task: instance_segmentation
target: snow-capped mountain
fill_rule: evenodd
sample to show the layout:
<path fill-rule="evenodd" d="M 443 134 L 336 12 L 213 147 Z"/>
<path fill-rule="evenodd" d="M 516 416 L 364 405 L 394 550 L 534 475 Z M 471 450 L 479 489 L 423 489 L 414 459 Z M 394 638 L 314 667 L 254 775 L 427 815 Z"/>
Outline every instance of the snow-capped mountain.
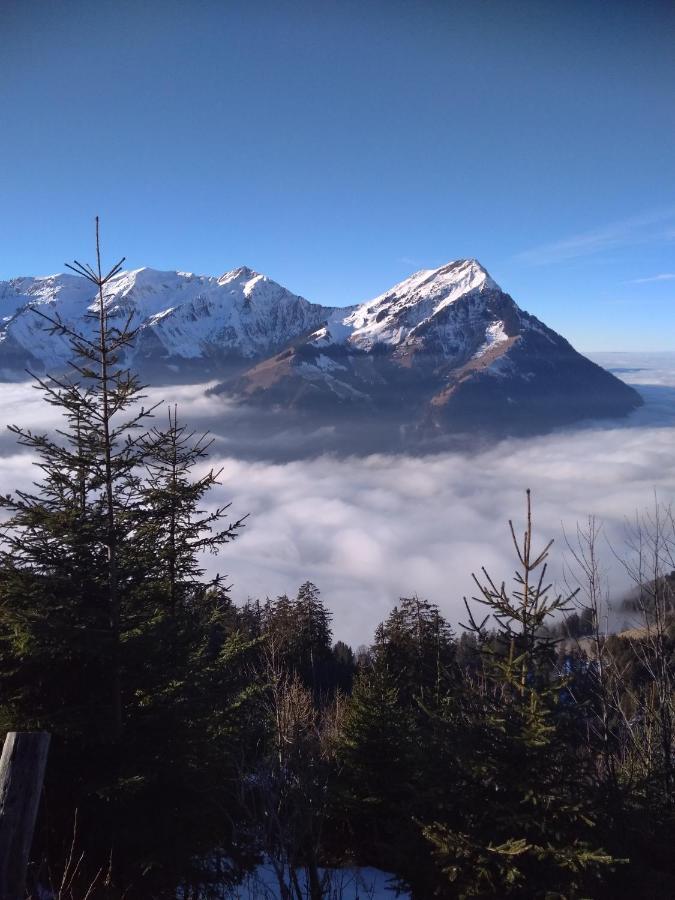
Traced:
<path fill-rule="evenodd" d="M 293 339 L 317 327 L 332 312 L 295 295 L 268 278 L 242 266 L 219 277 L 201 276 L 183 272 L 163 272 L 147 268 L 121 272 L 106 286 L 106 302 L 111 322 L 124 324 L 131 315 L 131 325 L 140 330 L 129 363 L 147 372 L 209 378 L 213 373 L 223 373 L 247 361 L 275 352 Z M 75 275 L 62 274 L 38 278 L 20 278 L 0 283 L 0 375 L 6 378 L 23 377 L 26 366 L 39 371 L 64 368 L 71 354 L 67 338 L 50 334 L 45 319 L 35 313 L 37 309 L 85 332 L 95 327 L 91 314 L 96 307 L 96 290 L 90 282 Z"/>
<path fill-rule="evenodd" d="M 362 349 L 370 349 L 377 343 L 392 345 L 413 344 L 421 326 L 440 315 L 461 297 L 475 290 L 482 294 L 499 289 L 484 269 L 474 259 L 450 263 L 435 270 L 422 270 L 395 286 L 391 290 L 360 306 L 343 321 L 354 330 L 349 342 Z"/>
<path fill-rule="evenodd" d="M 142 269 L 120 273 L 107 287 L 106 302 L 111 320 L 123 323 L 129 318 L 140 331 L 129 362 L 147 377 L 165 381 L 222 378 L 216 390 L 253 405 L 303 411 L 327 421 L 346 418 L 392 421 L 416 433 L 428 435 L 480 428 L 505 432 L 534 431 L 585 418 L 624 415 L 642 403 L 637 392 L 575 351 L 566 340 L 517 306 L 476 260 L 459 260 L 435 269 L 419 271 L 372 300 L 353 307 L 332 308 L 315 305 L 250 269 L 240 268 L 216 277 Z M 63 369 L 70 354 L 66 339 L 50 334 L 38 309 L 84 331 L 94 327 L 95 291 L 87 280 L 67 274 L 0 282 L 0 376 L 10 378 L 22 377 L 26 367 L 39 371 Z"/>
<path fill-rule="evenodd" d="M 378 297 L 349 310 L 334 311 L 319 329 L 287 350 L 226 381 L 219 389 L 268 404 L 311 409 L 318 414 L 340 409 L 389 416 L 427 435 L 478 428 L 507 432 L 535 431 L 584 418 L 624 415 L 641 404 L 641 397 L 631 388 L 575 351 L 565 339 L 517 306 L 476 260 L 460 260 L 435 269 L 418 272 Z"/>

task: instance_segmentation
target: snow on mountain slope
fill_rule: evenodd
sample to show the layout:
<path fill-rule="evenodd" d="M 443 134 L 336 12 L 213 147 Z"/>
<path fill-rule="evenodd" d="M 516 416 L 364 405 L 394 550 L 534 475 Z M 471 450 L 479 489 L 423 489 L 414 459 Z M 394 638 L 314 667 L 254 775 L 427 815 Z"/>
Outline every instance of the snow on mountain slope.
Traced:
<path fill-rule="evenodd" d="M 476 260 L 460 260 L 433 270 L 423 270 L 396 285 L 389 291 L 360 306 L 344 320 L 344 324 L 353 328 L 350 343 L 363 349 L 370 349 L 376 344 L 400 345 L 414 336 L 416 330 L 436 317 L 447 307 L 469 292 L 500 289 Z"/>
<path fill-rule="evenodd" d="M 218 358 L 262 359 L 315 330 L 310 342 L 317 348 L 343 344 L 355 350 L 367 352 L 383 346 L 398 350 L 399 358 L 432 344 L 449 362 L 464 358 L 470 349 L 477 355 L 494 344 L 494 335 L 508 336 L 502 318 L 488 306 L 491 298 L 505 296 L 477 260 L 460 260 L 435 269 L 418 272 L 378 297 L 352 308 L 328 308 L 309 303 L 265 276 L 243 267 L 216 277 L 143 268 L 119 273 L 106 287 L 106 303 L 111 322 L 122 325 L 128 318 L 140 330 L 132 361 L 141 367 L 149 359 L 178 367 L 184 362 Z M 95 326 L 90 314 L 96 310 L 95 288 L 83 278 L 67 274 L 0 282 L 0 370 L 11 371 L 25 357 L 24 363 L 44 369 L 63 368 L 71 354 L 67 339 L 49 333 L 48 325 L 35 309 L 87 332 Z M 325 373 L 335 364 L 317 355 L 317 368 Z M 463 302 L 472 297 L 471 309 Z M 306 359 L 305 371 L 313 363 Z"/>
<path fill-rule="evenodd" d="M 265 276 L 243 267 L 218 277 L 200 276 L 183 272 L 163 272 L 147 268 L 121 272 L 106 286 L 106 304 L 111 322 L 122 325 L 130 316 L 132 326 L 140 329 L 132 360 L 140 365 L 148 359 L 180 366 L 181 361 L 215 357 L 249 359 L 271 353 L 325 321 L 331 311 L 293 294 Z M 95 288 L 83 278 L 68 274 L 34 278 L 20 278 L 0 283 L 0 371 L 13 372 L 24 355 L 24 363 L 46 369 L 62 368 L 70 356 L 70 348 L 65 338 L 49 334 L 48 325 L 34 310 L 39 310 L 52 317 L 57 316 L 65 323 L 88 332 L 95 326 L 90 313 L 96 309 Z"/>
<path fill-rule="evenodd" d="M 520 315 L 520 311 L 475 259 L 452 262 L 433 270 L 424 270 L 401 282 L 385 293 L 358 306 L 342 317 L 335 315 L 311 337 L 316 347 L 338 344 L 364 351 L 391 349 L 395 358 L 409 362 L 415 354 L 435 352 L 446 363 L 457 364 L 471 358 L 477 359 L 515 335 L 520 328 L 529 327 L 529 317 Z"/>
<path fill-rule="evenodd" d="M 498 364 L 499 350 L 505 351 L 521 331 L 541 327 L 546 337 L 549 331 L 532 317 L 523 314 L 475 259 L 454 261 L 436 269 L 418 272 L 377 297 L 345 312 L 336 310 L 324 325 L 309 337 L 308 345 L 320 351 L 313 364 L 327 372 L 326 357 L 322 351 L 352 354 L 358 359 L 364 353 L 389 354 L 392 360 L 410 368 L 415 358 L 427 364 L 454 366 L 485 357 L 493 361 L 493 374 L 503 373 L 504 367 Z M 307 376 L 313 359 L 307 356 L 302 363 Z"/>
<path fill-rule="evenodd" d="M 168 381 L 222 379 L 216 391 L 262 406 L 302 411 L 330 421 L 337 415 L 366 417 L 375 422 L 384 415 L 404 427 L 421 428 L 431 433 L 491 426 L 512 431 L 546 427 L 589 417 L 625 415 L 642 402 L 634 390 L 576 352 L 561 336 L 518 307 L 474 258 L 418 272 L 376 297 L 353 308 L 329 308 L 313 304 L 244 266 L 217 277 L 142 269 L 121 272 L 106 286 L 106 303 L 111 323 L 130 322 L 139 332 L 128 362 L 148 379 Z M 0 282 L 0 378 L 22 378 L 26 366 L 37 371 L 64 369 L 71 352 L 66 340 L 50 333 L 37 309 L 85 332 L 94 328 L 95 290 L 88 281 L 71 274 Z"/>
<path fill-rule="evenodd" d="M 18 278 L 8 282 L 0 282 L 0 373 L 6 375 L 17 369 L 22 371 L 27 365 L 44 362 L 48 365 L 58 364 L 68 359 L 70 354 L 67 343 L 61 336 L 49 334 L 45 320 L 29 310 L 36 308 L 51 316 L 56 308 L 62 311 L 63 321 L 72 321 L 83 316 L 93 296 L 92 287 L 85 279 L 65 274 L 34 278 Z"/>
<path fill-rule="evenodd" d="M 337 410 L 367 417 L 387 414 L 404 424 L 432 432 L 489 427 L 517 431 L 547 427 L 589 417 L 625 415 L 642 402 L 635 391 L 576 352 L 561 336 L 524 311 L 503 291 L 475 259 L 456 261 L 432 270 L 418 272 L 377 297 L 348 311 L 334 311 L 320 328 L 278 356 L 265 359 L 215 389 L 266 405 L 310 410 L 316 415 L 334 416 Z"/>

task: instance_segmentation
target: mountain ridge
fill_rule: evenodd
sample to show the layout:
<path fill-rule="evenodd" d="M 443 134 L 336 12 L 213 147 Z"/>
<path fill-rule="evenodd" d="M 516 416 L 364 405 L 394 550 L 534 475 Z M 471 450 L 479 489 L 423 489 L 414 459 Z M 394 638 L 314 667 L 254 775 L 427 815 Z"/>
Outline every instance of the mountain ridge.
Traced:
<path fill-rule="evenodd" d="M 294 410 L 322 418 L 391 416 L 408 429 L 425 435 L 477 428 L 509 433 L 548 428 L 586 418 L 623 416 L 642 403 L 637 392 L 574 350 L 568 342 L 538 319 L 520 308 L 476 259 L 460 259 L 433 269 L 421 269 L 371 300 L 347 307 L 323 307 L 291 292 L 268 277 L 244 265 L 217 276 L 142 268 L 120 272 L 107 286 L 106 303 L 111 321 L 130 321 L 140 331 L 128 363 L 159 380 L 218 380 L 214 391 L 254 406 Z M 70 353 L 66 340 L 47 334 L 43 322 L 30 308 L 43 308 L 79 329 L 93 327 L 86 315 L 95 299 L 93 286 L 75 275 L 53 275 L 0 282 L 0 376 L 14 379 L 22 361 L 38 371 L 63 368 Z"/>
<path fill-rule="evenodd" d="M 140 328 L 137 344 L 129 359 L 131 364 L 156 371 L 192 361 L 204 360 L 207 375 L 217 371 L 218 355 L 225 364 L 228 352 L 237 362 L 271 352 L 285 345 L 289 338 L 317 326 L 330 310 L 292 293 L 271 279 L 246 267 L 239 267 L 217 276 L 143 268 L 121 271 L 106 287 L 106 303 L 111 319 L 120 321 L 132 315 L 132 326 Z M 23 354 L 38 370 L 63 367 L 71 353 L 66 339 L 46 334 L 43 321 L 30 313 L 31 306 L 57 312 L 65 322 L 86 330 L 94 325 L 86 321 L 86 312 L 96 300 L 95 288 L 84 279 L 68 273 L 0 282 L 0 374 L 9 379 L 16 372 L 15 357 Z M 197 375 L 200 367 L 188 366 Z M 14 351 L 8 362 L 8 347 Z"/>

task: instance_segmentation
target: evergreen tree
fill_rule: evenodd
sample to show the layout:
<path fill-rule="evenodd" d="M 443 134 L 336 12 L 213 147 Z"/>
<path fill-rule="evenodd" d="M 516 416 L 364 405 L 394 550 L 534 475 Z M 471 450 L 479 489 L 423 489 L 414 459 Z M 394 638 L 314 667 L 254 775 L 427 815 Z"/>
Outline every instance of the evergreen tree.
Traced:
<path fill-rule="evenodd" d="M 321 599 L 319 589 L 310 582 L 305 582 L 298 590 L 294 610 L 297 623 L 297 635 L 298 667 L 301 675 L 316 696 L 328 687 L 329 671 L 329 664 L 332 660 L 331 648 L 332 634 L 330 623 L 332 616 Z"/>
<path fill-rule="evenodd" d="M 340 767 L 339 802 L 343 826 L 346 856 L 362 863 L 403 874 L 410 851 L 410 841 L 416 842 L 413 828 L 415 755 L 415 727 L 413 715 L 400 702 L 399 693 L 392 675 L 384 667 L 377 665 L 370 670 L 360 673 L 356 679 L 352 695 L 346 706 L 338 747 L 338 759 Z"/>
<path fill-rule="evenodd" d="M 220 583 L 204 583 L 197 553 L 216 549 L 235 536 L 240 523 L 222 525 L 227 508 L 204 514 L 200 505 L 216 474 L 193 478 L 193 467 L 203 459 L 208 444 L 188 433 L 172 414 L 167 432 L 149 428 L 140 381 L 122 362 L 135 336 L 129 320 L 121 324 L 104 291 L 123 261 L 104 275 L 101 270 L 97 223 L 97 269 L 76 262 L 72 268 L 96 286 L 97 298 L 91 332 L 77 332 L 54 317 L 46 317 L 50 329 L 68 338 L 74 353 L 69 372 L 35 378 L 46 401 L 63 413 L 63 426 L 53 435 L 12 427 L 20 443 L 34 454 L 40 475 L 33 489 L 0 498 L 6 517 L 0 535 L 0 725 L 6 730 L 44 728 L 53 734 L 45 789 L 48 814 L 36 843 L 47 848 L 52 869 L 67 855 L 76 808 L 78 821 L 77 846 L 84 854 L 78 877 L 84 880 L 110 867 L 109 877 L 130 897 L 174 896 L 177 883 L 207 884 L 213 860 L 224 853 L 233 863 L 246 858 L 246 846 L 232 843 L 236 812 L 235 758 L 246 757 L 247 742 L 257 740 L 255 721 L 249 730 L 245 710 L 254 701 L 248 671 L 253 645 L 239 635 L 238 617 Z"/>
<path fill-rule="evenodd" d="M 198 435 L 179 422 L 175 406 L 168 414 L 168 427 L 163 429 L 156 426 L 143 436 L 140 442 L 146 474 L 140 489 L 141 518 L 134 536 L 134 552 L 139 558 L 144 550 L 143 563 L 146 578 L 152 571 L 165 586 L 170 608 L 174 613 L 178 604 L 189 602 L 192 592 L 204 592 L 204 569 L 199 557 L 206 552 L 216 554 L 222 546 L 235 538 L 245 519 L 223 524 L 230 504 L 208 511 L 200 508 L 206 495 L 217 484 L 220 473 L 211 469 L 197 479 L 193 475 L 194 468 L 206 458 L 213 441 L 205 434 Z M 217 587 L 221 582 L 218 575 L 212 584 Z"/>
<path fill-rule="evenodd" d="M 339 640 L 334 645 L 332 651 L 334 675 L 333 678 L 335 689 L 345 694 L 350 694 L 352 690 L 353 682 L 356 669 L 356 662 L 354 653 L 351 647 L 343 641 Z"/>
<path fill-rule="evenodd" d="M 378 664 L 390 671 L 396 678 L 401 696 L 406 702 L 414 698 L 425 704 L 437 704 L 456 681 L 455 660 L 455 645 L 452 630 L 436 605 L 415 596 L 411 598 L 401 598 L 399 605 L 393 609 L 386 621 L 378 628 L 373 652 Z"/>
<path fill-rule="evenodd" d="M 335 688 L 335 665 L 331 649 L 332 632 L 330 626 L 332 615 L 321 598 L 319 589 L 309 581 L 299 587 L 296 598 L 292 599 L 284 594 L 273 600 L 267 600 L 262 611 L 262 624 L 264 633 L 274 644 L 275 652 L 281 657 L 281 664 L 286 673 L 298 676 L 304 685 L 312 691 L 316 701 L 320 701 L 321 695 Z"/>
<path fill-rule="evenodd" d="M 480 690 L 473 711 L 476 723 L 468 732 L 479 738 L 468 743 L 471 752 L 460 760 L 464 808 L 462 812 L 428 824 L 423 831 L 431 843 L 441 876 L 437 888 L 438 896 L 582 896 L 613 861 L 595 844 L 593 783 L 585 759 L 574 744 L 567 714 L 558 701 L 563 684 L 552 676 L 555 642 L 540 631 L 548 616 L 568 608 L 570 597 L 550 596 L 550 585 L 546 583 L 546 560 L 552 541 L 538 554 L 533 553 L 530 496 L 527 492 L 527 525 L 521 545 L 509 523 L 519 562 L 514 591 L 507 591 L 505 583 L 497 585 L 484 569 L 483 580 L 475 579 L 480 591 L 478 602 L 488 607 L 488 617 L 478 623 L 467 604 L 470 624 L 485 654 L 486 687 Z M 490 613 L 497 624 L 497 640 L 505 652 L 493 653 L 485 629 Z"/>

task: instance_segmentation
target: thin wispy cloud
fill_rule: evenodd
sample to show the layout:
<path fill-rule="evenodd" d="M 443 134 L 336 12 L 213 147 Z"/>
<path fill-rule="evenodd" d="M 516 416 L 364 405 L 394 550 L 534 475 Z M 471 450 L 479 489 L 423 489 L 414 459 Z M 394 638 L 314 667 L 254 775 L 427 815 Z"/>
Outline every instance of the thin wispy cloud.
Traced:
<path fill-rule="evenodd" d="M 643 284 L 675 280 L 675 273 L 661 273 L 661 274 L 633 279 L 627 282 L 631 284 Z"/>
<path fill-rule="evenodd" d="M 592 230 L 582 232 L 573 236 L 526 250 L 516 255 L 517 261 L 531 265 L 545 265 L 593 255 L 617 248 L 669 240 L 673 233 L 673 222 L 675 218 L 675 206 L 667 209 L 656 210 L 633 217 L 613 222 Z"/>

